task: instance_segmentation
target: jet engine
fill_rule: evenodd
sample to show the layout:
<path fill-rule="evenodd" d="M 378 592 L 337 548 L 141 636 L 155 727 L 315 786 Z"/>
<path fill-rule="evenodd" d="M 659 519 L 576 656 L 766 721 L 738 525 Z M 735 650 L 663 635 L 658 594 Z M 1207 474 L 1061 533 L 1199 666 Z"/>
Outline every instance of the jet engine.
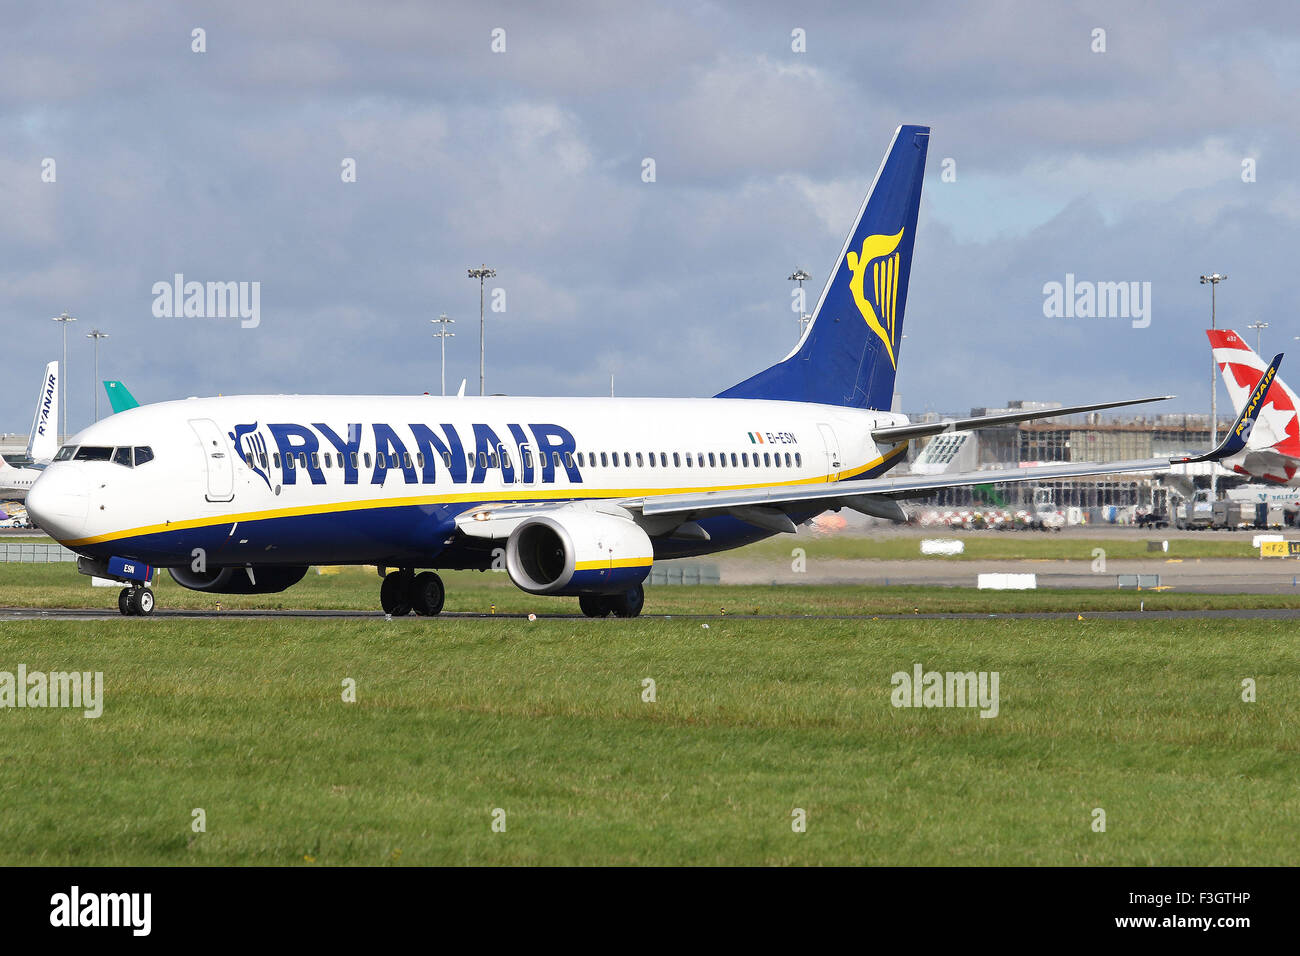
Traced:
<path fill-rule="evenodd" d="M 185 566 L 168 569 L 173 581 L 189 589 L 222 594 L 257 594 L 281 592 L 302 580 L 309 566 L 241 566 L 212 568 L 199 572 Z"/>
<path fill-rule="evenodd" d="M 576 511 L 527 518 L 511 531 L 506 544 L 506 568 L 513 582 L 523 590 L 534 594 L 569 595 L 619 592 L 640 583 L 648 576 L 653 559 L 652 543 L 646 533 L 630 519 L 607 513 Z"/>

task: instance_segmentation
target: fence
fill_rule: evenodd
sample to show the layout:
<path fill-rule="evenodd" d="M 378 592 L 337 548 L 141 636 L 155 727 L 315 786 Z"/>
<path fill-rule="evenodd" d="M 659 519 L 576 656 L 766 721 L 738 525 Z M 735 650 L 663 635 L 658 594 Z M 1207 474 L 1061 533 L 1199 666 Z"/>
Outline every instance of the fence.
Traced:
<path fill-rule="evenodd" d="M 0 546 L 0 563 L 43 563 L 76 562 L 77 554 L 57 544 L 32 542 L 34 543 L 6 543 Z"/>

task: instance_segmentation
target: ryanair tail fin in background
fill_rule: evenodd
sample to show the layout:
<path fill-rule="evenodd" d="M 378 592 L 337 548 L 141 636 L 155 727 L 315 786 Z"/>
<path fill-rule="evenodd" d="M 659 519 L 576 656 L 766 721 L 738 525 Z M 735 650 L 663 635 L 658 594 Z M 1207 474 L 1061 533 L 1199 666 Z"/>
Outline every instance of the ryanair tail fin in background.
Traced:
<path fill-rule="evenodd" d="M 27 449 L 27 456 L 31 461 L 41 463 L 51 461 L 58 449 L 59 381 L 59 363 L 55 361 L 47 364 L 42 380 Z"/>
<path fill-rule="evenodd" d="M 783 361 L 720 393 L 718 398 L 774 399 L 886 410 L 891 406 L 900 347 L 929 133 L 929 127 L 900 125 L 825 285 L 809 325 L 796 347 Z"/>

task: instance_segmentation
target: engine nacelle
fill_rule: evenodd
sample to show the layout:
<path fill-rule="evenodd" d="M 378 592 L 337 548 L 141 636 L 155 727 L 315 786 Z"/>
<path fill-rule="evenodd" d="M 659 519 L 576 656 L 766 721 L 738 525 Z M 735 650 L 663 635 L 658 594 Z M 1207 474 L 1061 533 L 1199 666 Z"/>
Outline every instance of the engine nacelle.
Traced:
<path fill-rule="evenodd" d="M 534 594 L 571 595 L 590 593 L 611 593 L 630 588 L 647 578 L 653 561 L 653 548 L 649 537 L 639 526 L 629 519 L 605 513 L 574 511 L 556 515 L 542 515 L 524 520 L 510 533 L 506 546 L 506 566 L 512 581 L 521 589 Z"/>
<path fill-rule="evenodd" d="M 186 566 L 168 569 L 172 579 L 182 586 L 192 590 L 228 594 L 260 594 L 281 592 L 302 580 L 309 566 L 267 566 L 211 568 L 202 572 L 197 572 Z"/>

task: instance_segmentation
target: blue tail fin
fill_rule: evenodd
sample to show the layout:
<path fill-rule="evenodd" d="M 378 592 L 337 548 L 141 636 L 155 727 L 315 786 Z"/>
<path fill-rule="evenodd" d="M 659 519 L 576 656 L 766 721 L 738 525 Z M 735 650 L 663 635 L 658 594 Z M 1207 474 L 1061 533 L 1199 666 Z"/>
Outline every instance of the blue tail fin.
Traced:
<path fill-rule="evenodd" d="M 888 410 L 892 401 L 930 128 L 906 125 L 899 127 L 826 284 L 811 321 L 795 349 L 783 361 L 720 393 L 719 398 L 775 399 Z"/>

